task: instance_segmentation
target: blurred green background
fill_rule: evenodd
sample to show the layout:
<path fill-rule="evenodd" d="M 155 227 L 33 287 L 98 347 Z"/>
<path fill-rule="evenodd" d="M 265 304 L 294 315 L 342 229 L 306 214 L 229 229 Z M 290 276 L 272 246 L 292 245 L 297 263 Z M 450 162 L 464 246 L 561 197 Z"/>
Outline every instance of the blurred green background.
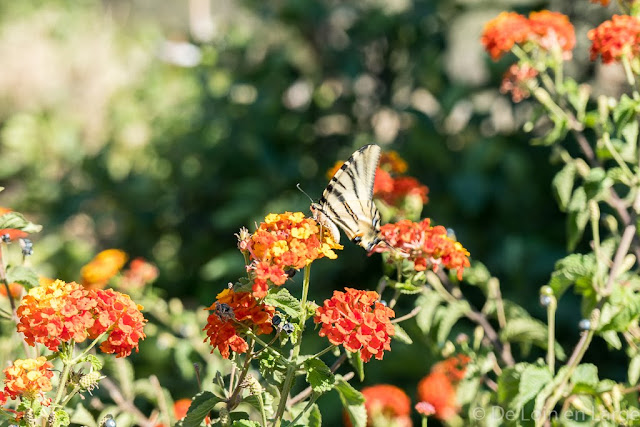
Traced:
<path fill-rule="evenodd" d="M 20 211 L 46 228 L 36 237 L 33 261 L 43 275 L 69 280 L 78 279 L 80 267 L 101 249 L 115 247 L 158 264 L 161 274 L 157 284 L 168 297 L 180 297 L 193 307 L 211 304 L 219 291 L 244 273 L 234 234 L 242 225 L 252 229 L 268 212 L 308 211 L 309 199 L 296 189 L 296 182 L 317 199 L 327 182 L 326 170 L 363 144 L 372 142 L 399 152 L 409 163 L 409 173 L 430 187 L 430 201 L 422 214 L 454 230 L 459 241 L 502 282 L 503 294 L 543 316 L 537 302 L 538 288 L 547 282 L 555 261 L 565 255 L 565 220 L 552 197 L 549 184 L 557 167 L 549 163 L 549 148 L 528 146 L 530 136 L 518 130 L 533 112 L 528 101 L 515 105 L 497 89 L 510 58 L 492 64 L 478 41 L 484 23 L 504 9 L 522 12 L 548 7 L 568 14 L 576 27 L 578 42 L 569 70 L 578 80 L 594 83 L 596 93 L 617 91 L 623 76 L 617 70 L 589 64 L 586 31 L 612 12 L 587 1 L 385 0 L 338 1 L 332 0 L 227 1 L 207 0 L 153 2 L 148 0 L 0 2 L 0 185 L 5 186 L 0 205 Z M 338 260 L 315 262 L 312 274 L 312 297 L 320 301 L 345 285 L 374 288 L 382 271 L 378 255 L 368 258 L 359 247 L 347 243 Z M 398 344 L 383 362 L 371 362 L 366 383 L 385 382 L 405 385 L 409 394 L 433 362 L 413 347 Z M 569 348 L 576 340 L 579 308 L 567 294 L 559 307 L 560 336 Z M 171 363 L 140 354 L 150 364 L 170 375 Z"/>

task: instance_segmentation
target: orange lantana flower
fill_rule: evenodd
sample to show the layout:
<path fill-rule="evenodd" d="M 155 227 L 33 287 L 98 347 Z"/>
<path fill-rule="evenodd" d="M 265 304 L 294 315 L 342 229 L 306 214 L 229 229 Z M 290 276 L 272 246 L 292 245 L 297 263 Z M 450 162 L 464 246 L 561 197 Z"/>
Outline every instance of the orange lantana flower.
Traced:
<path fill-rule="evenodd" d="M 265 297 L 270 284 L 280 286 L 289 278 L 288 272 L 302 268 L 319 258 L 326 257 L 334 260 L 337 256 L 334 250 L 343 248 L 333 240 L 329 232 L 320 236 L 320 228 L 317 222 L 310 218 L 306 218 L 302 212 L 286 212 L 282 214 L 268 214 L 253 235 L 245 237 L 239 244 L 242 249 L 247 251 L 252 262 L 248 267 L 253 279 L 253 286 L 252 290 L 255 297 L 260 298 Z"/>
<path fill-rule="evenodd" d="M 529 35 L 530 28 L 528 19 L 522 15 L 514 12 L 502 12 L 495 18 L 490 21 L 486 24 L 481 38 L 481 42 L 494 60 L 498 59 L 511 50 L 514 45 L 522 43 L 526 40 Z"/>
<path fill-rule="evenodd" d="M 100 289 L 105 287 L 110 279 L 116 275 L 122 268 L 126 262 L 128 256 L 125 252 L 118 249 L 109 249 L 100 252 L 87 264 L 81 268 L 81 281 L 82 285 L 89 289 L 99 288 Z"/>
<path fill-rule="evenodd" d="M 17 330 L 25 335 L 25 340 L 29 345 L 34 346 L 36 342 L 43 344 L 51 351 L 57 351 L 61 342 L 68 342 L 72 339 L 76 342 L 83 342 L 88 336 L 87 330 L 94 324 L 93 311 L 97 304 L 88 291 L 75 282 L 66 283 L 60 279 L 51 283 L 32 288 L 23 298 L 17 312 L 19 319 Z"/>
<path fill-rule="evenodd" d="M 462 279 L 463 269 L 470 266 L 469 253 L 461 244 L 448 237 L 446 228 L 440 226 L 430 227 L 430 219 L 427 218 L 418 223 L 407 220 L 386 224 L 381 227 L 381 237 L 388 245 L 380 245 L 374 248 L 375 252 L 383 252 L 394 251 L 389 246 L 393 247 L 408 256 L 408 259 L 414 262 L 414 269 L 419 272 L 430 268 L 436 271 L 439 266 L 457 270 L 458 279 Z"/>
<path fill-rule="evenodd" d="M 272 323 L 275 307 L 260 303 L 254 298 L 250 292 L 236 292 L 231 289 L 226 289 L 217 295 L 217 301 L 207 309 L 214 311 L 209 316 L 204 330 L 207 334 L 205 341 L 209 341 L 213 348 L 218 349 L 223 357 L 228 359 L 231 351 L 242 354 L 248 350 L 248 344 L 242 336 L 243 329 L 250 328 L 256 335 L 269 334 L 273 330 Z"/>
<path fill-rule="evenodd" d="M 403 390 L 393 385 L 385 384 L 381 384 L 363 388 L 361 391 L 365 399 L 365 406 L 367 414 L 368 426 L 374 426 L 374 420 L 383 422 L 387 425 L 393 424 L 398 427 L 410 427 L 412 424 L 410 416 L 411 408 L 411 404 L 410 399 Z"/>
<path fill-rule="evenodd" d="M 400 156 L 396 151 L 390 150 L 391 151 L 386 151 L 381 154 L 379 164 L 380 168 L 389 172 L 397 174 L 403 174 L 407 171 L 408 167 L 407 162 L 403 159 Z"/>
<path fill-rule="evenodd" d="M 108 354 L 115 353 L 117 358 L 129 356 L 134 349 L 138 352 L 139 341 L 146 337 L 143 328 L 147 321 L 141 313 L 143 307 L 134 303 L 128 295 L 110 289 L 104 290 L 99 289 L 92 292 L 93 297 L 97 304 L 94 310 L 96 314 L 94 325 L 89 329 L 90 338 L 94 339 L 108 331 L 107 339 L 100 345 L 101 351 Z"/>
<path fill-rule="evenodd" d="M 521 65 L 516 63 L 510 66 L 510 67 L 504 75 L 500 89 L 501 93 L 505 94 L 510 92 L 514 102 L 519 102 L 529 97 L 530 93 L 526 83 L 533 79 L 538 75 L 538 71 L 534 68 L 526 64 Z"/>
<path fill-rule="evenodd" d="M 459 410 L 456 399 L 457 387 L 460 381 L 464 378 L 466 371 L 466 367 L 471 359 L 467 356 L 463 354 L 459 354 L 437 363 L 431 369 L 430 374 L 423 378 L 418 385 L 418 398 L 424 403 L 432 406 L 436 417 L 442 420 L 447 420 L 456 414 Z M 427 406 L 423 405 L 421 409 L 428 410 Z"/>
<path fill-rule="evenodd" d="M 345 288 L 345 292 L 334 291 L 332 298 L 325 300 L 323 306 L 317 309 L 313 322 L 321 324 L 320 336 L 325 337 L 334 345 L 343 345 L 345 349 L 351 352 L 360 352 L 362 360 L 367 363 L 373 355 L 377 359 L 381 360 L 385 350 L 389 351 L 391 338 L 395 333 L 394 327 L 389 320 L 395 316 L 395 312 L 378 301 L 379 296 L 377 292 Z"/>
<path fill-rule="evenodd" d="M 639 55 L 640 51 L 640 20 L 634 16 L 622 15 L 614 15 L 611 20 L 605 21 L 596 28 L 588 31 L 588 38 L 592 41 L 592 45 L 590 49 L 591 60 L 595 60 L 600 55 L 602 58 L 603 63 L 607 64 L 621 59 L 625 55 L 630 59 Z"/>
<path fill-rule="evenodd" d="M 124 289 L 136 289 L 141 288 L 147 284 L 154 282 L 158 276 L 158 267 L 142 258 L 137 258 L 132 260 L 127 270 L 123 272 L 121 279 L 118 283 L 118 287 Z"/>
<path fill-rule="evenodd" d="M 571 56 L 570 51 L 574 48 L 576 41 L 574 28 L 567 16 L 561 13 L 547 10 L 543 10 L 538 12 L 531 12 L 529 16 L 529 24 L 530 30 L 529 39 L 534 41 L 546 50 L 550 50 L 557 44 L 565 53 L 565 59 L 570 59 Z"/>
<path fill-rule="evenodd" d="M 14 399 L 21 397 L 28 400 L 32 400 L 39 396 L 43 397 L 46 392 L 52 390 L 52 385 L 50 380 L 53 376 L 52 370 L 53 366 L 43 355 L 35 359 L 19 359 L 14 361 L 12 365 L 7 368 L 3 371 L 5 378 L 5 386 L 3 392 L 5 396 Z"/>
<path fill-rule="evenodd" d="M 396 205 L 408 196 L 417 196 L 424 205 L 429 201 L 427 195 L 429 191 L 428 187 L 422 184 L 415 178 L 407 176 L 401 176 L 392 180 L 390 188 L 386 191 L 374 187 L 374 197 L 382 200 L 389 205 Z"/>

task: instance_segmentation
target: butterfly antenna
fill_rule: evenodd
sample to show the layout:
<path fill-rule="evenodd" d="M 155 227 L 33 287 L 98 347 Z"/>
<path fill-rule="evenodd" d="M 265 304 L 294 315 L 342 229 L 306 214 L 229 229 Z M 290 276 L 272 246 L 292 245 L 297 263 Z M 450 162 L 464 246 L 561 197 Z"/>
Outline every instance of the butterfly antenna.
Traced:
<path fill-rule="evenodd" d="M 309 198 L 312 204 L 315 203 L 313 199 L 301 188 L 300 183 L 297 183 L 296 187 L 304 194 Z"/>

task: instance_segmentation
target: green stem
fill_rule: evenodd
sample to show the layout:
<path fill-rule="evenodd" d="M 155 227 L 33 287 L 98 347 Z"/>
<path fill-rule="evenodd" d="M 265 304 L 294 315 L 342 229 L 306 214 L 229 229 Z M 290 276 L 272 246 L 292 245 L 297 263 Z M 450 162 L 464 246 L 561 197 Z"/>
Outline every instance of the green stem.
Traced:
<path fill-rule="evenodd" d="M 291 425 L 296 425 L 296 423 L 313 405 L 320 395 L 314 392 L 309 401 L 305 407 L 295 418 L 291 423 Z"/>
<path fill-rule="evenodd" d="M 547 357 L 547 363 L 550 369 L 552 374 L 555 375 L 555 315 L 557 306 L 557 302 L 555 296 L 550 296 L 551 300 L 547 307 L 548 328 Z"/>
<path fill-rule="evenodd" d="M 57 392 L 53 404 L 55 406 L 59 404 L 63 398 L 66 387 L 66 384 L 71 370 L 71 366 L 73 365 L 72 354 L 70 354 L 73 350 L 74 346 L 74 342 L 72 341 L 62 349 L 67 353 L 67 357 L 62 358 L 63 365 L 63 369 L 61 374 Z"/>
<path fill-rule="evenodd" d="M 604 132 L 602 136 L 602 140 L 616 162 L 621 168 L 630 181 L 632 182 L 635 180 L 636 176 L 629 168 L 618 152 L 612 144 L 610 140 L 610 136 L 608 132 Z"/>
<path fill-rule="evenodd" d="M 331 345 L 312 356 L 311 358 L 318 358 L 332 350 L 336 347 L 335 345 Z"/>

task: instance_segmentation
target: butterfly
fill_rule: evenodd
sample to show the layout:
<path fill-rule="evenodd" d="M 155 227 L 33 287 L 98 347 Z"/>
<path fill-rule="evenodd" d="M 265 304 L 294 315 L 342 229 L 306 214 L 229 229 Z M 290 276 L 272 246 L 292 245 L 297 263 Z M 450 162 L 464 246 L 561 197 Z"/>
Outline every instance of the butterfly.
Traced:
<path fill-rule="evenodd" d="M 315 220 L 330 233 L 335 242 L 339 244 L 340 236 L 337 225 L 342 229 L 350 240 L 369 251 L 382 241 L 380 237 L 380 214 L 372 199 L 375 175 L 381 150 L 379 146 L 371 144 L 364 146 L 355 152 L 351 156 L 333 176 L 323 193 L 318 203 L 312 203 L 310 208 Z"/>

